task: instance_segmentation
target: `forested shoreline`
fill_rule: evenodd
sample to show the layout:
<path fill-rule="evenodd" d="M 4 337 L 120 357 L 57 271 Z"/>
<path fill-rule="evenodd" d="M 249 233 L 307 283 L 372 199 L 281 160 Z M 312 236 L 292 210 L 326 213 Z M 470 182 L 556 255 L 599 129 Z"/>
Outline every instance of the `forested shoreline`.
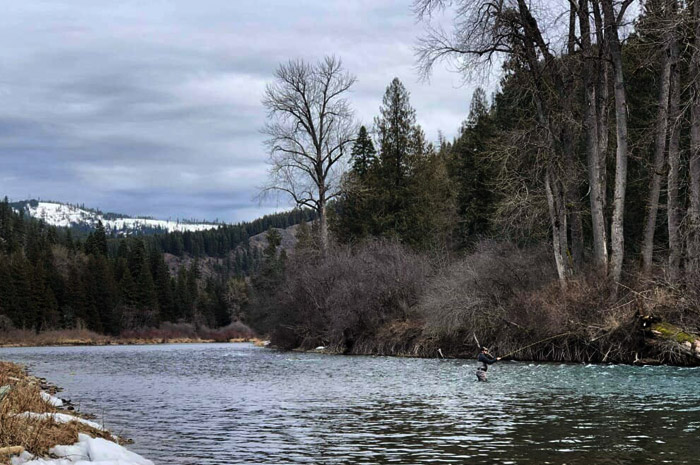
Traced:
<path fill-rule="evenodd" d="M 480 88 L 474 92 L 469 113 L 454 140 L 427 142 L 405 86 L 398 78 L 390 82 L 373 123 L 358 128 L 352 121 L 351 99 L 346 95 L 355 79 L 334 56 L 315 62 L 291 61 L 280 66 L 263 102 L 269 112 L 270 186 L 317 212 L 319 233 L 315 245 L 297 251 L 276 275 L 274 289 L 249 308 L 261 331 L 271 333 L 273 342 L 284 349 L 322 346 L 341 353 L 438 356 L 438 349 L 449 356 L 474 356 L 477 340 L 520 359 L 600 362 L 697 364 L 700 359 L 700 277 L 698 273 L 700 225 L 700 6 L 669 0 L 646 1 L 638 15 L 627 14 L 630 2 L 596 1 L 561 2 L 555 14 L 570 19 L 566 27 L 547 22 L 547 7 L 518 1 L 488 2 L 420 0 L 414 4 L 418 18 L 427 21 L 444 11 L 453 16 L 454 30 L 432 28 L 419 41 L 418 60 L 424 73 L 445 60 L 467 75 L 501 66 L 500 88 L 489 97 Z M 342 152 L 351 153 L 349 170 L 341 176 L 331 177 Z"/>
<path fill-rule="evenodd" d="M 295 211 L 267 216 L 253 222 L 223 226 L 207 231 L 121 238 L 108 237 L 100 223 L 93 232 L 78 237 L 72 229 L 53 227 L 13 210 L 6 198 L 0 205 L 0 328 L 6 341 L 14 330 L 18 334 L 9 341 L 20 344 L 22 339 L 37 340 L 31 334 L 65 330 L 68 336 L 86 330 L 97 343 L 101 334 L 135 340 L 200 338 L 222 340 L 252 336 L 253 331 L 241 322 L 241 308 L 248 300 L 246 277 L 258 270 L 264 258 L 263 249 L 251 247 L 248 238 L 273 228 L 285 228 L 314 217 L 308 212 Z"/>

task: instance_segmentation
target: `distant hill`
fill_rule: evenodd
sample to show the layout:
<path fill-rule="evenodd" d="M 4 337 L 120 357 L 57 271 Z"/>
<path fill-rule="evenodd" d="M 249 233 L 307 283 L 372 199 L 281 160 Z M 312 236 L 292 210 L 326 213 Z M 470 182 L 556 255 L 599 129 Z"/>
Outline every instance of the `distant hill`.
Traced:
<path fill-rule="evenodd" d="M 10 203 L 12 208 L 34 218 L 39 219 L 52 226 L 67 227 L 83 232 L 92 232 L 100 220 L 109 235 L 114 236 L 147 235 L 174 232 L 192 232 L 209 230 L 218 228 L 221 223 L 210 223 L 181 220 L 163 220 L 145 217 L 133 217 L 116 213 L 105 213 L 98 210 L 65 203 L 33 200 Z"/>

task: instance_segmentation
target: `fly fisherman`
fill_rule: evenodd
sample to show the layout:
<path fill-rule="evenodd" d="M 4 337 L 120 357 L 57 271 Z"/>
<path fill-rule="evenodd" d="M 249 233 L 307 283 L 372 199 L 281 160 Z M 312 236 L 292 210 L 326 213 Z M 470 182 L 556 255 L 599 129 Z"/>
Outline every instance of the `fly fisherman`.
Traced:
<path fill-rule="evenodd" d="M 485 382 L 487 381 L 487 375 L 488 365 L 492 364 L 501 359 L 499 356 L 495 358 L 490 355 L 487 347 L 483 346 L 478 356 L 478 361 L 483 365 L 478 367 L 476 372 L 477 380 Z"/>

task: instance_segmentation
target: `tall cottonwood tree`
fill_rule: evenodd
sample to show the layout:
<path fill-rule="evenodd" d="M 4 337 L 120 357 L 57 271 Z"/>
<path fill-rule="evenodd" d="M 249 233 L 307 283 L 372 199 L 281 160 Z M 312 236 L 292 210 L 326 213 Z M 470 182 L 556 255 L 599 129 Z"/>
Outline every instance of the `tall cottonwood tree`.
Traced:
<path fill-rule="evenodd" d="M 309 63 L 302 60 L 294 60 L 282 65 L 277 69 L 275 82 L 267 86 L 263 103 L 268 112 L 268 121 L 263 130 L 268 137 L 267 142 L 270 152 L 270 182 L 263 192 L 277 191 L 288 194 L 299 208 L 306 207 L 313 209 L 317 214 L 320 247 L 325 250 L 328 244 L 327 203 L 339 195 L 339 182 L 345 157 L 356 133 L 353 110 L 345 97 L 357 78 L 345 71 L 339 58 L 327 57 L 317 63 Z"/>
<path fill-rule="evenodd" d="M 612 0 L 601 0 L 603 15 L 603 24 L 613 71 L 616 131 L 616 151 L 615 180 L 613 202 L 613 212 L 611 226 L 611 256 L 609 274 L 610 279 L 615 283 L 619 283 L 621 279 L 624 256 L 624 223 L 625 201 L 627 186 L 628 140 L 628 110 L 619 26 L 620 26 L 620 18 L 624 13 L 623 9 L 616 11 Z"/>

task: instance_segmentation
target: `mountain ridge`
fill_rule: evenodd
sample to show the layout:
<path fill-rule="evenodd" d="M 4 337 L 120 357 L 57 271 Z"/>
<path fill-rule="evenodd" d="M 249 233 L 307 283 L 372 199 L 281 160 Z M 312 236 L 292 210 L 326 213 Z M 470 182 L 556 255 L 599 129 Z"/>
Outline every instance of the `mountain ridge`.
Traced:
<path fill-rule="evenodd" d="M 171 232 L 190 232 L 203 231 L 217 228 L 224 224 L 216 222 L 198 222 L 187 220 L 166 220 L 149 217 L 133 217 L 125 214 L 109 212 L 105 213 L 99 210 L 62 202 L 31 199 L 9 203 L 11 207 L 33 218 L 44 221 L 48 225 L 60 227 L 67 227 L 87 232 L 93 231 L 101 221 L 107 233 L 112 236 L 119 237 L 134 235 L 147 235 Z"/>

